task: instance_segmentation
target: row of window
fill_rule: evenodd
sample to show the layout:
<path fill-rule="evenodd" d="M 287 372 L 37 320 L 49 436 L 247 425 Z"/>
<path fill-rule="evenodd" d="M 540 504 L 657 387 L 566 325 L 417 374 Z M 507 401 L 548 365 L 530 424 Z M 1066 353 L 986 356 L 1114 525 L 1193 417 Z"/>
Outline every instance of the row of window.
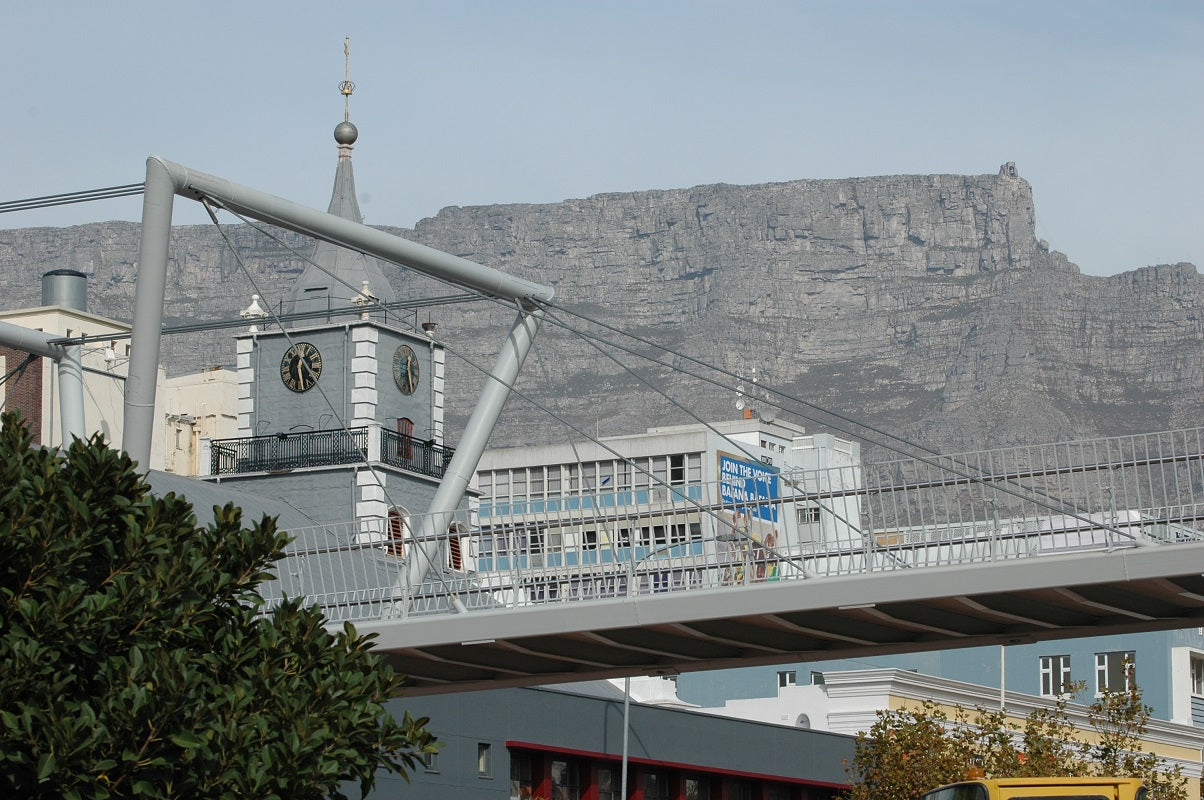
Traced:
<path fill-rule="evenodd" d="M 599 530 L 594 527 L 563 529 L 533 525 L 520 528 L 497 526 L 483 528 L 480 537 L 482 557 L 491 555 L 502 556 L 562 551 L 565 547 L 596 551 L 600 545 Z M 639 547 L 650 548 L 702 542 L 702 528 L 700 520 L 679 522 L 659 522 L 616 526 L 609 539 L 606 531 L 601 532 L 604 545 L 622 548 Z"/>
<path fill-rule="evenodd" d="M 385 546 L 386 552 L 398 557 L 404 557 L 407 544 L 412 535 L 409 511 L 400 507 L 391 507 L 388 512 L 387 540 Z M 459 571 L 464 568 L 463 551 L 463 540 L 467 538 L 467 527 L 459 522 L 453 522 L 449 527 L 446 548 L 446 566 L 452 570 Z"/>
<path fill-rule="evenodd" d="M 1135 687 L 1135 652 L 1131 650 L 1095 653 L 1095 694 L 1099 696 L 1109 691 L 1127 691 Z M 1069 692 L 1073 681 L 1070 655 L 1065 655 L 1040 656 L 1040 694 L 1044 696 L 1060 696 Z"/>
<path fill-rule="evenodd" d="M 797 672 L 794 670 L 787 670 L 777 672 L 778 688 L 784 688 L 797 685 Z M 811 685 L 823 685 L 825 681 L 822 671 L 810 671 L 809 680 Z"/>
<path fill-rule="evenodd" d="M 654 486 L 696 484 L 702 481 L 701 453 L 659 456 L 524 467 L 478 472 L 477 479 L 483 500 L 517 500 L 614 491 L 626 491 Z"/>
<path fill-rule="evenodd" d="M 511 756 L 510 785 L 510 800 L 530 800 L 534 797 L 548 796 L 553 800 L 580 800 L 587 796 L 603 800 L 620 800 L 622 781 L 619 765 L 610 762 L 531 753 L 513 752 Z M 707 774 L 641 765 L 632 765 L 629 772 L 628 796 L 642 796 L 643 800 L 669 800 L 680 797 L 690 800 L 751 800 L 755 797 L 765 800 L 829 800 L 836 792 L 828 788 L 793 786 L 788 784 Z"/>
<path fill-rule="evenodd" d="M 1095 653 L 1095 692 L 1097 696 L 1109 691 L 1128 691 L 1136 685 L 1135 666 L 1135 650 Z M 1073 682 L 1070 655 L 1040 656 L 1040 695 L 1054 697 L 1069 693 Z M 1192 694 L 1204 694 L 1204 659 L 1192 659 Z M 797 673 L 793 669 L 777 672 L 778 688 L 784 688 L 797 685 Z M 813 685 L 824 684 L 823 672 L 811 671 L 810 681 Z"/>

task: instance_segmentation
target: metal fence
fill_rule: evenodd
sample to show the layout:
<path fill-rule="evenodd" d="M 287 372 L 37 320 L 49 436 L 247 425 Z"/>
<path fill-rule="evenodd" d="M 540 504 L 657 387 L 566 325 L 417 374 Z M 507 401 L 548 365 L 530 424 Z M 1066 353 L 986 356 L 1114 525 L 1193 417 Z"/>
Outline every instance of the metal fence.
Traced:
<path fill-rule="evenodd" d="M 722 502 L 722 485 L 701 484 L 550 498 L 505 506 L 484 504 L 479 527 L 458 523 L 454 549 L 448 534 L 438 537 L 438 555 L 421 585 L 409 585 L 405 563 L 421 552 L 413 533 L 421 528 L 414 519 L 404 531 L 390 531 L 388 520 L 372 519 L 302 531 L 281 568 L 280 591 L 321 604 L 333 619 L 370 619 L 451 611 L 454 597 L 469 610 L 703 589 L 735 588 L 765 582 L 872 573 L 1145 546 L 1167 546 L 1204 539 L 1204 429 L 1018 448 L 782 474 L 779 496 L 736 506 Z"/>
<path fill-rule="evenodd" d="M 264 471 L 276 471 L 308 467 L 348 464 L 367 460 L 367 428 L 357 428 L 274 434 L 261 436 L 213 440 L 211 447 L 211 474 L 234 474 Z"/>
<path fill-rule="evenodd" d="M 425 441 L 387 429 L 381 429 L 381 461 L 387 464 L 431 477 L 442 478 L 454 453 L 452 448 L 436 444 L 431 440 Z"/>

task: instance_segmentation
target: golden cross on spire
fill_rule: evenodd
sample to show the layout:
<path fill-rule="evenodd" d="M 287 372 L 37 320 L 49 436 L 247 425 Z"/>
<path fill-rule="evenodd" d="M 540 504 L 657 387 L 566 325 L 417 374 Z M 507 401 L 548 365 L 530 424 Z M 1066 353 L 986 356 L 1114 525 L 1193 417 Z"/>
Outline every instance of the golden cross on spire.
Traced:
<path fill-rule="evenodd" d="M 347 36 L 344 43 L 345 65 L 345 80 L 339 84 L 339 90 L 344 95 L 345 101 L 345 121 L 349 121 L 349 99 L 355 88 L 354 84 L 349 78 L 349 36 Z"/>

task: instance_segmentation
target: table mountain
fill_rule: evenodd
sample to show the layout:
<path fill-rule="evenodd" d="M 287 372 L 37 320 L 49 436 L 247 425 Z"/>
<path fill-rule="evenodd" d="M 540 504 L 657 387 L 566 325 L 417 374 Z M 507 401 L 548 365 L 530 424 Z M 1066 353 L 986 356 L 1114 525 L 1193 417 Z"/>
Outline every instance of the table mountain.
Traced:
<path fill-rule="evenodd" d="M 1113 277 L 1091 277 L 1036 237 L 1032 188 L 1006 163 L 996 175 L 890 176 L 604 194 L 552 204 L 450 207 L 408 229 L 386 229 L 415 241 L 556 287 L 557 299 L 493 444 L 558 441 L 571 434 L 548 411 L 590 435 L 636 432 L 650 425 L 732 416 L 739 377 L 754 406 L 768 409 L 764 388 L 771 386 L 780 418 L 853 431 L 848 422 L 814 411 L 819 407 L 946 452 L 1197 425 L 1204 405 L 1204 282 L 1191 264 L 1145 266 Z M 211 226 L 180 226 L 173 233 L 167 304 L 168 324 L 234 318 L 256 292 L 275 305 L 283 299 L 312 245 L 299 236 L 237 224 L 227 227 L 235 252 Z M 40 273 L 53 268 L 77 268 L 90 276 L 90 310 L 126 320 L 132 313 L 139 225 L 113 222 L 70 227 L 0 230 L 0 283 L 9 309 L 40 303 Z M 450 440 L 466 417 L 482 377 L 475 365 L 488 366 L 515 309 L 480 300 L 456 305 L 419 305 L 402 313 L 405 325 L 433 320 L 449 346 Z M 234 362 L 228 331 L 168 336 L 162 356 L 173 373 Z M 434 298 L 458 291 L 403 271 L 387 270 L 400 298 Z"/>

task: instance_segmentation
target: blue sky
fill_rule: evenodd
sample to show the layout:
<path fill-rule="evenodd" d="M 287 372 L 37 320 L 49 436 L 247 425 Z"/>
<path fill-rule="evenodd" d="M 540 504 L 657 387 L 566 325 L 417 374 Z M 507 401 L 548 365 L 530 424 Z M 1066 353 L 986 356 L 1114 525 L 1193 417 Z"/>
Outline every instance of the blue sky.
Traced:
<path fill-rule="evenodd" d="M 150 153 L 305 204 L 325 208 L 334 166 L 333 126 L 342 119 L 343 38 L 351 36 L 352 118 L 361 131 L 356 150 L 357 187 L 367 223 L 407 227 L 449 205 L 555 201 L 606 192 L 890 174 L 984 174 L 1011 160 L 1034 188 L 1039 235 L 1090 274 L 1111 274 L 1153 263 L 1191 261 L 1204 268 L 1204 158 L 1200 149 L 1204 110 L 1204 2 L 928 2 L 631 1 L 441 0 L 426 2 L 19 2 L 9 0 L 0 19 L 0 102 L 6 110 L 0 201 L 139 182 Z M 0 228 L 69 225 L 113 219 L 140 219 L 140 198 L 0 215 Z M 200 207 L 177 201 L 176 223 L 204 223 Z"/>

